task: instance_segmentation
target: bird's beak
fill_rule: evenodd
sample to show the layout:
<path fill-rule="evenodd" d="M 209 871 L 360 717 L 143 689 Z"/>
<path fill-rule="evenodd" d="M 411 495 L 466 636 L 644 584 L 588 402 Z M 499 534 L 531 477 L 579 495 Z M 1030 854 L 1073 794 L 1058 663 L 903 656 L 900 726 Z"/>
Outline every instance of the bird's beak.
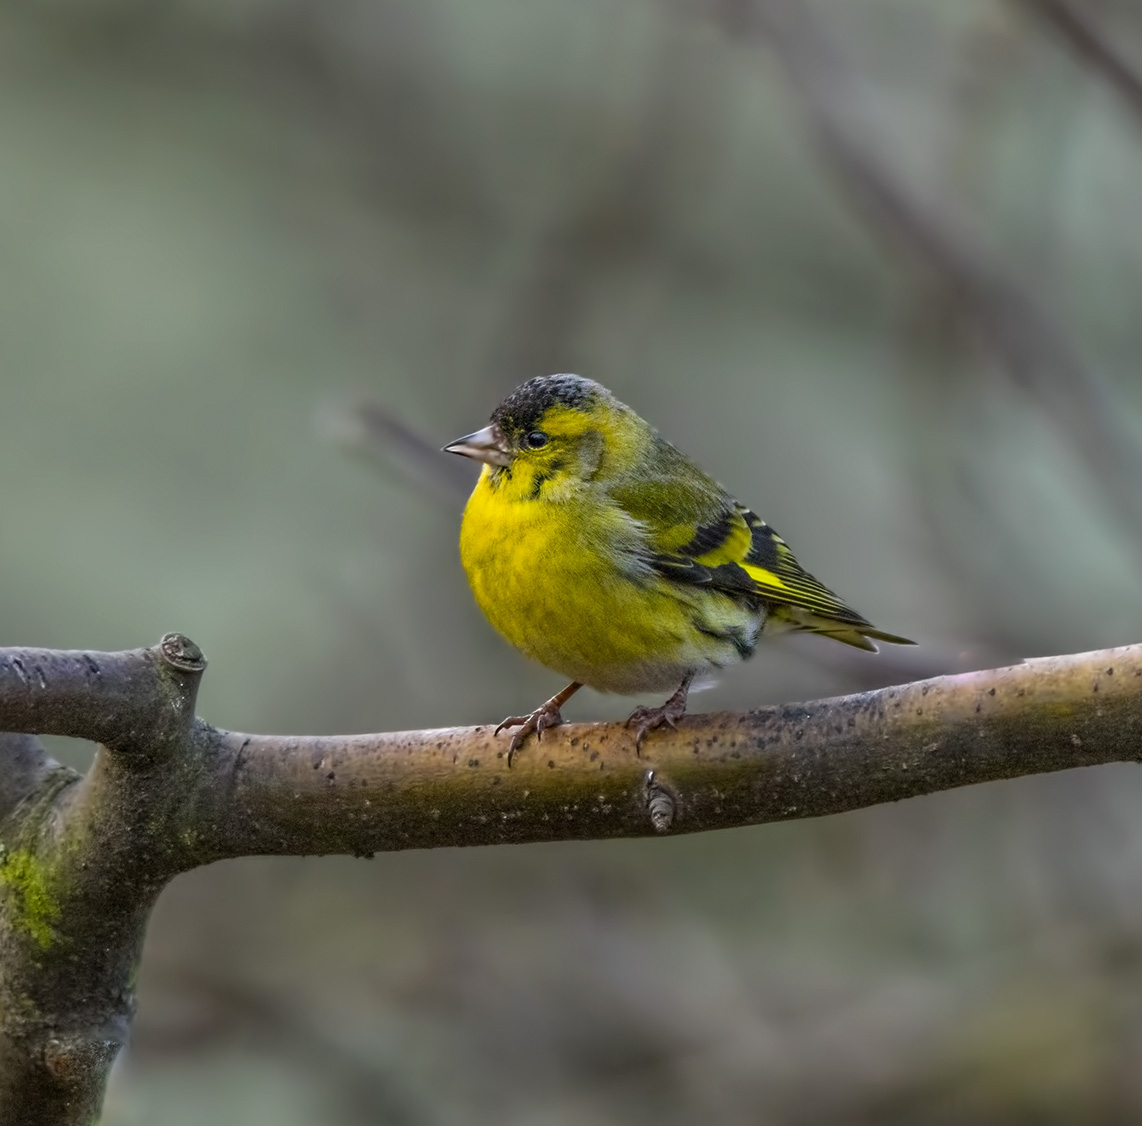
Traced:
<path fill-rule="evenodd" d="M 491 425 L 483 429 L 463 437 L 443 447 L 443 452 L 449 452 L 471 458 L 495 466 L 508 466 L 511 459 L 509 450 L 503 435 L 497 425 Z"/>

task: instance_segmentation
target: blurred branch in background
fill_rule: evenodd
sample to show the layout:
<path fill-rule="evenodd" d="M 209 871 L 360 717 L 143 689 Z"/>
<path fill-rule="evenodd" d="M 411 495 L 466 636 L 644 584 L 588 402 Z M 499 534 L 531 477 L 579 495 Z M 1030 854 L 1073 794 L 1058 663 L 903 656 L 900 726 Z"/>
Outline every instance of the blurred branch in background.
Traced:
<path fill-rule="evenodd" d="M 1057 429 L 1078 451 L 1142 555 L 1142 447 L 1120 415 L 1106 385 L 1083 365 L 1072 342 L 1026 283 L 1012 276 L 961 214 L 954 213 L 947 201 L 923 189 L 911 179 L 876 129 L 862 80 L 813 16 L 811 5 L 797 0 L 714 0 L 704 7 L 732 37 L 771 47 L 780 61 L 823 154 L 838 179 L 876 230 L 907 250 L 942 283 L 955 307 L 990 347 L 1011 384 L 1051 419 Z"/>
<path fill-rule="evenodd" d="M 1114 40 L 1111 33 L 1100 26 L 1097 13 L 1092 13 L 1090 3 L 1084 9 L 1070 0 L 1009 0 L 1013 5 L 1039 20 L 1073 51 L 1078 61 L 1085 64 L 1119 94 L 1137 124 L 1142 125 L 1142 72 Z"/>
<path fill-rule="evenodd" d="M 353 403 L 328 403 L 319 412 L 318 425 L 320 433 L 362 459 L 376 470 L 400 480 L 409 487 L 426 490 L 438 501 L 462 502 L 471 490 L 472 471 L 454 458 L 443 456 L 439 445 L 422 435 L 393 411 L 376 401 L 363 400 Z"/>
<path fill-rule="evenodd" d="M 907 406 L 907 416 L 924 422 L 907 428 L 909 470 L 915 481 L 913 512 L 918 527 L 924 529 L 930 567 L 949 578 L 948 586 L 956 600 L 957 633 L 973 651 L 983 649 L 984 664 L 1000 662 L 1033 650 L 1012 635 L 1006 610 L 1010 593 L 980 579 L 976 542 L 981 536 L 1001 547 L 1005 569 L 1025 571 L 1036 545 L 1008 531 L 1004 509 L 986 485 L 991 465 L 980 456 L 979 403 L 994 375 L 978 371 L 978 349 L 957 298 L 941 276 L 928 275 L 908 287 L 898 329 L 897 388 Z M 1009 20 L 986 8 L 956 37 L 956 77 L 931 128 L 934 173 L 944 195 L 961 210 L 986 211 L 990 146 L 1005 100 L 1020 78 L 1026 51 L 1019 49 Z"/>

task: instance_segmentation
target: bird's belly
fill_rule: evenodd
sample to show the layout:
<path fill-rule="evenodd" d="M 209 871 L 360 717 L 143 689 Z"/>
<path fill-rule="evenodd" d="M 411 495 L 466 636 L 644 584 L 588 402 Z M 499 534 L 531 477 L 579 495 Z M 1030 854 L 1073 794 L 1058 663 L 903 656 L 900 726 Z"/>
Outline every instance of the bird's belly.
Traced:
<path fill-rule="evenodd" d="M 477 602 L 493 625 L 525 654 L 574 680 L 604 691 L 631 694 L 675 688 L 685 675 L 724 666 L 749 655 L 761 624 L 761 615 L 714 591 L 685 589 L 587 539 L 574 520 L 552 521 L 550 514 L 525 504 L 513 506 L 512 521 L 499 512 L 494 521 L 482 522 L 479 512 L 467 511 L 461 535 L 461 555 Z"/>

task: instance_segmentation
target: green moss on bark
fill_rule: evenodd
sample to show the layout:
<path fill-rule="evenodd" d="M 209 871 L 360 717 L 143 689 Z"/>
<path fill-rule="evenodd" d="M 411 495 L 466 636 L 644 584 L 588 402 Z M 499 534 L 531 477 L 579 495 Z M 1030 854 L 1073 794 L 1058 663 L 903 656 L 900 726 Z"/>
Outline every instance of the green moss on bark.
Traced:
<path fill-rule="evenodd" d="M 51 881 L 44 866 L 30 850 L 0 850 L 0 894 L 9 899 L 9 918 L 14 925 L 25 932 L 43 949 L 48 949 L 55 937 L 55 923 L 61 912 L 51 888 Z"/>

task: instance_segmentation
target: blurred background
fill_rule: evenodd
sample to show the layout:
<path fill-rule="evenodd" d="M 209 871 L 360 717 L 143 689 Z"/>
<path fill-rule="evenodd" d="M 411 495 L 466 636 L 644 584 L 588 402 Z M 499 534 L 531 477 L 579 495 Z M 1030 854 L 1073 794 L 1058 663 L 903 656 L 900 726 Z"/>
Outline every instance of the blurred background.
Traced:
<path fill-rule="evenodd" d="M 3 644 L 112 649 L 152 644 L 167 629 L 187 632 L 210 656 L 199 711 L 218 726 L 283 733 L 379 730 L 487 722 L 534 705 L 562 683 L 497 638 L 473 605 L 456 553 L 459 516 L 473 470 L 432 451 L 482 424 L 505 392 L 534 374 L 575 370 L 606 383 L 781 531 L 806 565 L 880 626 L 919 639 L 920 648 L 871 657 L 809 638 L 776 642 L 695 702 L 704 709 L 741 708 L 1142 640 L 1142 319 L 1142 7 L 1134 0 L 859 0 L 705 3 L 700 0 L 200 0 L 10 3 L 0 6 L 0 445 Z M 178 879 L 159 900 L 143 961 L 134 1045 L 115 1069 L 105 1126 L 443 1124 L 1116 1123 L 1142 1119 L 1142 774 L 1125 765 L 989 785 L 844 816 L 673 840 L 224 863 Z M 623 716 L 634 702 L 583 693 L 567 712 L 573 720 Z M 81 767 L 91 749 L 57 741 L 55 751 Z"/>

